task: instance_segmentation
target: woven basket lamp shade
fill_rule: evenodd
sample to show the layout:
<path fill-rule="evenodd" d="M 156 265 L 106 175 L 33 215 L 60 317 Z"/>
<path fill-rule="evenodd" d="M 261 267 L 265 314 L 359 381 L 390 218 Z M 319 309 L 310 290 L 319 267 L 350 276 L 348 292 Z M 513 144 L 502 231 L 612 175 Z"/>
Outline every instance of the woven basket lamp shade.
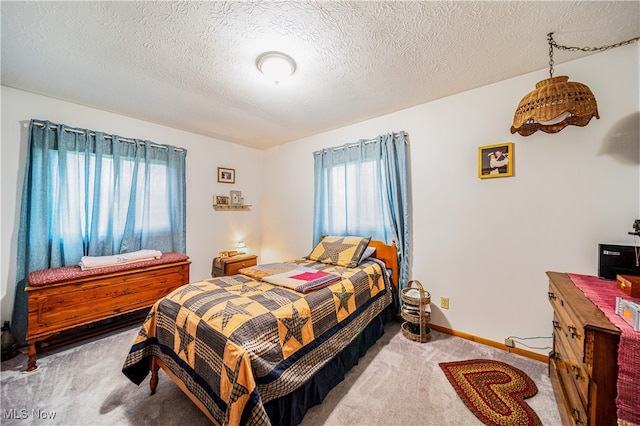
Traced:
<path fill-rule="evenodd" d="M 550 77 L 535 84 L 537 88 L 524 96 L 517 107 L 511 129 L 512 134 L 517 132 L 523 136 L 528 136 L 539 130 L 548 133 L 557 133 L 568 125 L 585 126 L 589 123 L 592 117 L 599 119 L 596 100 L 588 86 L 577 82 L 569 82 L 567 76 Z"/>

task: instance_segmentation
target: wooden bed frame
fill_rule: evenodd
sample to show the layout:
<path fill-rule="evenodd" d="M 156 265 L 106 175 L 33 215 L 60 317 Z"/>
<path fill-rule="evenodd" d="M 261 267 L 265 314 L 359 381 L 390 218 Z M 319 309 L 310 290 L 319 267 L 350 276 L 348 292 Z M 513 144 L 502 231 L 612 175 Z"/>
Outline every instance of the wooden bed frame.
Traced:
<path fill-rule="evenodd" d="M 391 283 L 396 294 L 398 294 L 399 276 L 399 270 L 397 246 L 394 240 L 391 244 L 387 244 L 379 240 L 370 240 L 369 246 L 377 248 L 373 256 L 374 257 L 384 262 L 387 267 L 391 270 Z"/>
<path fill-rule="evenodd" d="M 204 406 L 169 369 L 160 359 L 155 356 L 151 356 L 150 369 L 151 374 L 150 385 L 151 395 L 154 395 L 159 381 L 158 370 L 162 369 L 193 403 L 214 423 L 217 423 Z M 394 240 L 391 245 L 378 240 L 371 240 L 369 246 L 377 248 L 375 252 L 372 256 L 384 262 L 387 268 L 391 270 L 391 283 L 397 295 L 398 285 L 399 267 L 398 263 L 397 246 Z"/>
<path fill-rule="evenodd" d="M 80 276 L 68 279 L 63 279 L 44 285 L 32 285 L 25 287 L 28 294 L 28 323 L 26 341 L 28 345 L 28 362 L 26 371 L 36 370 L 36 343 L 51 337 L 63 331 L 71 329 L 149 307 L 173 290 L 189 282 L 189 268 L 190 262 L 185 255 L 186 260 L 143 267 L 137 267 L 121 271 L 89 276 Z M 63 268 L 54 268 L 48 271 Z"/>

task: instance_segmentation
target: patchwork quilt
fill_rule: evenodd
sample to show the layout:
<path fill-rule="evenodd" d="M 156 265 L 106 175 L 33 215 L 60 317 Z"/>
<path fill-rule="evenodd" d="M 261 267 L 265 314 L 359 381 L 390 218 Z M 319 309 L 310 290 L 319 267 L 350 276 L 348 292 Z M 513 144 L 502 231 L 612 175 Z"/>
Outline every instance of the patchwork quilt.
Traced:
<path fill-rule="evenodd" d="M 124 363 L 123 372 L 133 383 L 140 384 L 149 372 L 151 356 L 157 356 L 170 371 L 175 380 L 182 382 L 201 407 L 219 424 L 271 424 L 262 404 L 292 392 L 299 387 L 351 342 L 366 325 L 392 303 L 392 295 L 384 264 L 376 259 L 367 259 L 355 267 L 349 268 L 303 259 L 287 262 L 292 265 L 307 267 L 341 277 L 340 281 L 306 294 L 241 275 L 215 278 L 183 286 L 157 302 L 150 311 Z"/>
<path fill-rule="evenodd" d="M 306 293 L 323 288 L 331 284 L 341 280 L 341 276 L 312 268 L 304 266 L 287 263 L 273 263 L 258 265 L 241 269 L 238 273 L 269 283 L 283 287 L 292 289 L 299 292 Z"/>

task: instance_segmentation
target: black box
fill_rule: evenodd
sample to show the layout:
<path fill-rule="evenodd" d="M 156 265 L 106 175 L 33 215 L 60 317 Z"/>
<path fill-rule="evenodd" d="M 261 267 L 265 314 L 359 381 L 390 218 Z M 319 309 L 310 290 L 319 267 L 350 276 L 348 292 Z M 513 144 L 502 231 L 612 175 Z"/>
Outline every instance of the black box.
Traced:
<path fill-rule="evenodd" d="M 599 253 L 598 276 L 602 279 L 615 280 L 617 274 L 626 275 L 640 276 L 640 267 L 638 264 L 640 251 L 640 247 L 608 244 L 599 244 Z"/>

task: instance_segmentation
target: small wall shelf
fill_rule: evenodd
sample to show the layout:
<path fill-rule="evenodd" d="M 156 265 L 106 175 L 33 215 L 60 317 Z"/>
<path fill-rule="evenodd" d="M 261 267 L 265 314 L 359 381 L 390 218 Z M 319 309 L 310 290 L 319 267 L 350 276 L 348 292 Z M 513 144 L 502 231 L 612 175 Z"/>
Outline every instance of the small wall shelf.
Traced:
<path fill-rule="evenodd" d="M 249 205 L 227 205 L 213 204 L 213 208 L 216 210 L 248 210 L 253 206 Z"/>

